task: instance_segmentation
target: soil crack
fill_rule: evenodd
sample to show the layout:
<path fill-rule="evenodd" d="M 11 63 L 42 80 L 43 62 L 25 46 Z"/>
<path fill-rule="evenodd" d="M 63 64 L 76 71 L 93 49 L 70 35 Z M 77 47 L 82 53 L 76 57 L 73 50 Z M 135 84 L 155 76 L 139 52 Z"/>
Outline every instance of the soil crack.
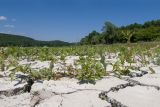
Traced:
<path fill-rule="evenodd" d="M 118 91 L 121 89 L 123 89 L 127 87 L 133 87 L 139 85 L 139 86 L 143 86 L 152 87 L 158 90 L 160 90 L 160 87 L 159 86 L 144 84 L 139 82 L 131 79 L 129 78 L 124 78 L 126 79 L 122 79 L 124 80 L 128 82 L 129 83 L 123 84 L 121 84 L 114 87 L 111 87 L 108 91 L 104 91 L 99 94 L 99 98 L 102 98 L 100 99 L 105 100 L 110 103 L 112 107 L 127 107 L 127 106 L 118 101 L 114 99 L 109 97 L 108 94 L 109 92 L 113 92 Z"/>

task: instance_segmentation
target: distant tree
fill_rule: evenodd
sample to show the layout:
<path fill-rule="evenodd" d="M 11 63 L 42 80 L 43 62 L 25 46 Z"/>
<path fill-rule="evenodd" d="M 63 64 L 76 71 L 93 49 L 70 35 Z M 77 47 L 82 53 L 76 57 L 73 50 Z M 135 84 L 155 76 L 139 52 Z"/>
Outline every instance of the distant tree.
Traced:
<path fill-rule="evenodd" d="M 80 44 L 83 45 L 87 45 L 88 44 L 87 39 L 87 37 L 85 37 L 81 39 Z"/>
<path fill-rule="evenodd" d="M 110 43 L 108 44 L 116 42 L 115 40 L 117 39 L 115 39 L 117 35 L 117 29 L 118 29 L 113 23 L 109 22 L 105 22 L 104 27 L 103 25 L 102 32 L 103 30 L 102 35 L 103 35 L 105 40 L 107 44 Z"/>
<path fill-rule="evenodd" d="M 125 30 L 123 29 L 134 30 L 141 29 L 143 26 L 141 24 L 135 23 L 133 24 L 131 24 L 124 27 L 125 26 L 120 27 L 120 29 Z"/>
<path fill-rule="evenodd" d="M 86 44 L 84 45 L 89 44 L 95 45 L 100 43 L 100 39 L 99 41 L 100 37 L 100 33 L 99 33 L 96 31 L 91 31 L 93 32 L 89 33 L 89 35 L 84 38 L 81 39 L 80 44 L 83 44 L 81 45 Z"/>
<path fill-rule="evenodd" d="M 152 26 L 153 28 L 153 26 L 156 27 L 160 27 L 160 20 L 151 20 L 153 21 L 148 21 L 144 23 L 143 28 L 147 28 Z"/>
<path fill-rule="evenodd" d="M 133 37 L 134 37 L 134 42 L 141 41 L 152 41 L 159 40 L 160 36 L 160 27 L 148 27 L 150 28 L 145 28 L 138 31 L 137 31 Z"/>
<path fill-rule="evenodd" d="M 122 30 L 122 32 L 121 32 L 125 39 L 127 39 L 127 40 L 128 45 L 131 41 L 131 37 L 134 35 L 135 31 L 127 30 Z"/>

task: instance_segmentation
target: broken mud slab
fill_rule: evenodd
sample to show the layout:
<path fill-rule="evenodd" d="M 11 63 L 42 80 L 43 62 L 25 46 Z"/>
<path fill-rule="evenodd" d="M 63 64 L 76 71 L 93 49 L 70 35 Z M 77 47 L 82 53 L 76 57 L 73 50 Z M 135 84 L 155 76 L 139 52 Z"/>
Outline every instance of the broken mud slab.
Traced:
<path fill-rule="evenodd" d="M 74 79 L 67 78 L 63 78 L 59 80 L 54 81 L 54 80 L 39 82 L 35 82 L 32 86 L 31 92 L 29 93 L 22 93 L 18 95 L 9 96 L 9 97 L 4 96 L 0 96 L 0 103 L 4 107 L 58 107 L 72 107 L 70 106 L 79 107 L 112 107 L 139 107 L 143 106 L 148 107 L 151 105 L 155 106 L 160 105 L 158 101 L 160 97 L 158 89 L 160 89 L 159 85 L 155 84 L 159 82 L 159 74 L 147 74 L 143 76 L 138 78 L 138 79 L 149 78 L 149 75 L 151 80 L 155 78 L 156 83 L 151 82 L 151 84 L 141 83 L 141 82 L 137 80 L 136 81 L 137 77 L 133 78 L 124 78 L 120 79 L 112 76 L 108 77 L 104 77 L 100 80 L 96 81 L 96 84 L 85 83 L 83 84 L 79 84 L 78 80 Z M 14 89 L 12 83 L 11 87 L 8 83 L 11 84 L 11 81 L 6 81 L 6 84 L 3 80 L 3 86 L 6 87 L 5 89 L 10 89 L 8 88 Z M 105 100 L 101 100 L 103 96 Z M 142 103 L 147 102 L 146 105 Z M 2 86 L 1 89 L 4 89 Z M 17 85 L 18 86 L 21 84 Z M 100 95 L 98 94 L 101 93 Z"/>
<path fill-rule="evenodd" d="M 38 105 L 34 107 L 72 107 L 70 106 L 75 107 L 111 107 L 110 103 L 107 102 L 100 99 L 99 99 L 97 95 L 98 95 L 99 91 L 95 91 L 91 90 L 93 91 L 80 91 L 70 94 L 64 94 L 52 96 L 51 98 L 47 99 L 46 99 L 39 104 L 40 105 Z"/>
<path fill-rule="evenodd" d="M 101 80 L 96 81 L 96 84 L 91 84 L 87 83 L 83 84 L 79 84 L 78 80 L 74 79 L 67 78 L 63 78 L 60 80 L 53 81 L 55 80 L 53 80 L 41 82 L 35 82 L 32 86 L 31 92 L 29 93 L 19 93 L 22 91 L 16 91 L 20 94 L 17 95 L 16 93 L 12 94 L 10 93 L 6 94 L 2 94 L 0 97 L 0 104 L 2 104 L 2 107 L 32 107 L 36 106 L 41 107 L 45 106 L 49 107 L 53 107 L 53 105 L 56 107 L 61 107 L 59 106 L 67 107 L 71 107 L 69 106 L 73 105 L 76 107 L 82 107 L 82 106 L 86 107 L 90 106 L 97 107 L 103 107 L 110 106 L 110 103 L 107 102 L 102 100 L 98 97 L 98 94 L 102 91 L 104 91 L 110 89 L 110 88 L 119 84 L 127 83 L 127 82 L 118 78 L 112 77 L 105 77 Z M 17 83 L 17 81 L 12 81 L 5 79 L 1 80 L 1 84 L 0 86 L 4 87 L 0 87 L 1 91 L 4 90 L 6 91 L 10 89 L 12 91 L 17 88 L 23 88 L 25 84 L 19 84 L 15 86 L 15 83 Z"/>
<path fill-rule="evenodd" d="M 159 86 L 160 88 L 160 74 L 146 74 L 148 75 L 144 75 L 144 76 L 140 78 L 136 77 L 137 78 L 132 78 L 132 79 L 144 84 L 152 85 Z"/>
<path fill-rule="evenodd" d="M 11 96 L 16 95 L 22 94 L 24 92 L 23 89 L 25 88 L 21 87 L 19 87 L 17 88 L 5 90 L 1 90 L 0 92 L 0 96 L 3 95 L 7 97 Z"/>
<path fill-rule="evenodd" d="M 7 97 L 15 95 L 18 95 L 26 92 L 30 92 L 31 88 L 32 84 L 33 86 L 34 81 L 33 80 L 28 78 L 26 81 L 24 81 L 21 79 L 17 79 L 12 81 L 8 78 L 7 77 L 5 78 L 0 78 L 0 96 L 4 96 L 3 95 Z"/>
<path fill-rule="evenodd" d="M 49 81 L 45 81 L 42 83 L 34 83 L 32 87 L 31 94 L 31 106 L 34 107 L 34 106 L 41 107 L 45 106 L 49 107 L 53 107 L 53 105 L 56 107 L 70 107 L 71 105 L 77 107 L 91 107 L 89 106 L 98 107 L 108 107 L 112 106 L 108 102 L 101 100 L 98 96 L 99 93 L 106 90 L 109 90 L 110 88 L 119 84 L 127 83 L 126 81 L 113 77 L 107 77 L 100 80 L 95 83 L 97 84 L 79 84 L 77 80 L 75 79 L 69 79 L 65 78 L 61 80 L 53 81 L 54 80 Z"/>
<path fill-rule="evenodd" d="M 108 93 L 108 97 L 114 99 L 124 105 L 130 107 L 158 107 L 156 106 L 160 105 L 160 100 L 159 102 L 160 95 L 160 91 L 159 91 L 153 87 L 141 86 L 135 86 L 133 87 L 127 87 L 116 92 L 110 92 Z"/>
<path fill-rule="evenodd" d="M 133 80 L 129 78 L 123 79 L 129 82 L 125 84 L 116 85 L 118 86 L 110 88 L 110 90 L 106 91 L 100 93 L 99 96 L 102 100 L 106 100 L 108 102 L 112 105 L 112 107 L 143 107 L 150 107 L 148 105 L 152 105 L 152 100 L 155 100 L 154 105 L 155 107 L 160 104 L 159 100 L 156 99 L 160 98 L 160 87 L 155 85 L 150 85 L 142 83 L 141 83 L 138 81 Z M 148 104 L 142 104 L 147 101 Z"/>
<path fill-rule="evenodd" d="M 3 107 L 30 107 L 30 100 L 31 96 L 30 98 L 30 93 L 24 93 L 20 95 L 10 96 L 12 97 L 6 97 L 4 96 L 0 98 L 0 106 Z"/>
<path fill-rule="evenodd" d="M 60 80 L 55 80 L 57 81 L 52 80 L 48 81 L 44 81 L 43 83 L 37 82 L 32 85 L 32 89 L 31 92 L 35 91 L 44 90 L 42 89 L 53 91 L 51 92 L 61 93 L 65 93 L 70 92 L 81 89 L 100 90 L 99 91 L 109 90 L 111 87 L 121 84 L 129 83 L 127 81 L 119 79 L 120 78 L 112 77 L 105 77 L 100 80 L 96 81 L 96 84 L 85 83 L 83 84 L 79 84 L 79 81 L 77 79 L 63 78 Z"/>
<path fill-rule="evenodd" d="M 10 97 L 9 96 L 17 95 L 23 93 L 23 89 L 26 84 L 27 83 L 16 84 L 20 81 L 13 80 L 15 81 L 12 81 L 8 78 L 0 78 L 0 97 L 2 95 Z"/>

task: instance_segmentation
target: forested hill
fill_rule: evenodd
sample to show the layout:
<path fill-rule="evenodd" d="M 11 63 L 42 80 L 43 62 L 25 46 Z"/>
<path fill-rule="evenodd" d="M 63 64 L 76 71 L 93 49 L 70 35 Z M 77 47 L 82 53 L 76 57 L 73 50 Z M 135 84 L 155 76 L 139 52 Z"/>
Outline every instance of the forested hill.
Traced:
<path fill-rule="evenodd" d="M 35 40 L 31 38 L 23 36 L 18 35 L 8 34 L 0 33 L 0 46 L 22 46 L 26 47 L 31 46 L 68 46 L 73 44 L 66 42 L 57 40 L 53 41 L 43 41 Z"/>
<path fill-rule="evenodd" d="M 83 38 L 81 39 L 80 44 L 84 44 L 86 45 L 90 44 L 94 45 L 99 44 L 107 44 L 120 43 L 124 43 L 129 42 L 127 43 L 134 42 L 141 42 L 156 41 L 160 41 L 160 20 L 151 20 L 153 21 L 148 21 L 142 24 L 135 23 L 125 26 L 121 26 L 119 27 L 115 25 L 111 22 L 105 22 L 103 27 L 102 28 L 102 32 L 93 31 Z"/>
<path fill-rule="evenodd" d="M 33 40 L 35 39 L 33 39 L 28 37 L 22 36 L 17 35 L 9 34 L 0 33 L 0 40 L 7 41 L 18 41 L 16 40 L 24 41 L 22 40 L 26 41 L 30 40 L 28 41 Z"/>

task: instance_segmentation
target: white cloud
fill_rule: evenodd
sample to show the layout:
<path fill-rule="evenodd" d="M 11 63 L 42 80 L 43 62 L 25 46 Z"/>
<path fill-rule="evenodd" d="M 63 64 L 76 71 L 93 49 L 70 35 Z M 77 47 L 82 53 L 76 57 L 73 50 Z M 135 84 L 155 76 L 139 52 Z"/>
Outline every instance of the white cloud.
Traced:
<path fill-rule="evenodd" d="M 12 25 L 4 25 L 4 27 L 9 28 L 14 28 L 16 26 Z"/>
<path fill-rule="evenodd" d="M 3 16 L 0 16 L 0 21 L 4 21 L 7 20 L 7 17 Z"/>

